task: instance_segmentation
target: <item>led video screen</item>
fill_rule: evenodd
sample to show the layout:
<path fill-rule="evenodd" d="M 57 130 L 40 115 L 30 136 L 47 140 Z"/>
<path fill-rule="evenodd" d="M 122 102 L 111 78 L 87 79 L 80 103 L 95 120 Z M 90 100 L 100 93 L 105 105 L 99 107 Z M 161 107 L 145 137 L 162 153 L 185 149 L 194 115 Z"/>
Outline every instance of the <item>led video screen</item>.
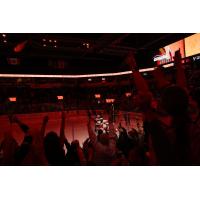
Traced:
<path fill-rule="evenodd" d="M 176 42 L 159 49 L 159 50 L 155 56 L 153 57 L 153 61 L 159 65 L 159 64 L 163 64 L 173 61 L 174 59 L 173 60 L 176 51 L 180 49 L 180 52 L 183 59 L 185 56 L 184 40 L 180 40 Z"/>
<path fill-rule="evenodd" d="M 200 33 L 196 33 L 198 34 L 195 34 L 186 38 L 185 39 L 185 49 L 186 57 L 192 56 L 200 53 Z"/>

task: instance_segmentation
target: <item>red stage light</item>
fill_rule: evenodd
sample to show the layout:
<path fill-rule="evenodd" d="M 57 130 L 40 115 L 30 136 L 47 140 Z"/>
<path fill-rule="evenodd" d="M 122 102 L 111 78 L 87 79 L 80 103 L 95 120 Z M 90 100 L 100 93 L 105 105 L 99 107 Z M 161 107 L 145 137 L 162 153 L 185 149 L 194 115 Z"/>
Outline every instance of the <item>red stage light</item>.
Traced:
<path fill-rule="evenodd" d="M 14 48 L 14 52 L 18 53 L 22 51 L 25 47 L 25 46 L 28 41 L 25 41 L 19 44 Z"/>
<path fill-rule="evenodd" d="M 65 98 L 62 96 L 57 96 L 58 101 L 59 100 L 63 100 Z"/>
<path fill-rule="evenodd" d="M 17 98 L 16 100 L 16 97 L 9 97 L 9 101 L 12 102 L 16 102 Z"/>
<path fill-rule="evenodd" d="M 101 98 L 101 95 L 99 94 L 95 94 L 95 98 L 97 99 Z"/>
<path fill-rule="evenodd" d="M 129 97 L 133 94 L 131 92 L 127 92 L 126 94 L 125 92 L 126 97 Z"/>
<path fill-rule="evenodd" d="M 106 99 L 106 103 L 114 103 L 115 99 Z"/>

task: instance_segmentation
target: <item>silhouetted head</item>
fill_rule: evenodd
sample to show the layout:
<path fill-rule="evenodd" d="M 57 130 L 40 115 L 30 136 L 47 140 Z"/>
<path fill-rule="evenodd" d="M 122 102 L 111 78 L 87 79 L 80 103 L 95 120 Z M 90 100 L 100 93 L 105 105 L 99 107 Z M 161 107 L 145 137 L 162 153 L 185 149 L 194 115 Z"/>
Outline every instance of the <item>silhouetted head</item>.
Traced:
<path fill-rule="evenodd" d="M 121 127 L 120 129 L 119 127 L 119 140 L 125 140 L 129 137 L 128 136 L 127 132 L 125 128 Z"/>
<path fill-rule="evenodd" d="M 79 147 L 80 147 L 79 141 L 77 140 L 75 140 L 71 142 L 71 148 L 76 149 Z"/>
<path fill-rule="evenodd" d="M 128 135 L 132 138 L 133 138 L 137 137 L 139 133 L 138 133 L 136 129 L 132 128 L 128 133 Z"/>
<path fill-rule="evenodd" d="M 103 130 L 101 129 L 100 128 L 97 132 L 98 136 L 99 135 L 103 134 Z"/>
<path fill-rule="evenodd" d="M 98 140 L 100 143 L 104 145 L 108 145 L 109 143 L 109 135 L 107 134 L 103 134 L 99 135 L 99 140 Z"/>
<path fill-rule="evenodd" d="M 136 107 L 138 107 L 142 110 L 144 111 L 151 107 L 152 95 L 150 92 L 146 92 L 146 93 L 139 92 L 134 98 L 133 100 Z"/>
<path fill-rule="evenodd" d="M 127 134 L 127 130 L 123 127 L 119 127 L 119 132 L 123 134 Z"/>
<path fill-rule="evenodd" d="M 47 147 L 47 149 L 51 148 L 49 149 L 54 149 L 59 147 L 60 143 L 60 142 L 59 138 L 55 132 L 52 131 L 48 133 L 47 134 L 44 139 L 45 150 Z"/>
<path fill-rule="evenodd" d="M 178 116 L 186 114 L 188 112 L 188 108 L 189 102 L 187 94 L 185 90 L 177 86 L 168 86 L 163 92 L 161 98 L 161 105 L 168 114 L 174 116 Z"/>
<path fill-rule="evenodd" d="M 192 99 L 197 103 L 199 108 L 200 108 L 200 88 L 196 88 L 192 90 L 190 96 L 191 94 Z"/>
<path fill-rule="evenodd" d="M 97 140 L 99 141 L 100 140 L 100 136 L 103 134 L 103 130 L 99 129 L 97 132 Z"/>
<path fill-rule="evenodd" d="M 48 161 L 51 165 L 59 165 L 62 157 L 64 154 L 64 152 L 61 146 L 60 140 L 58 136 L 55 132 L 52 131 L 50 132 L 45 136 L 44 141 L 45 154 Z"/>
<path fill-rule="evenodd" d="M 132 129 L 132 130 L 128 132 L 129 137 L 134 144 L 136 144 L 138 142 L 139 138 L 139 134 L 137 130 L 133 128 Z"/>

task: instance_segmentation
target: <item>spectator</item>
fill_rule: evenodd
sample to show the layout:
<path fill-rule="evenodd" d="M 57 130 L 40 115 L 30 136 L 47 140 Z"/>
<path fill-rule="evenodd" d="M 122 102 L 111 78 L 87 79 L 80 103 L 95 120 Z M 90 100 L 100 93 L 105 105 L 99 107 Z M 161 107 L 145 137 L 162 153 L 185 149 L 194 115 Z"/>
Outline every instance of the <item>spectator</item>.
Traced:
<path fill-rule="evenodd" d="M 99 140 L 97 140 L 97 136 L 96 135 L 92 129 L 91 124 L 92 123 L 90 113 L 88 113 L 88 131 L 90 140 L 92 145 L 94 149 L 93 163 L 96 165 L 110 165 L 112 164 L 112 160 L 115 158 L 116 154 L 116 136 L 114 132 L 112 131 L 114 130 L 112 125 L 110 123 L 110 130 L 109 134 L 101 134 L 99 138 Z"/>

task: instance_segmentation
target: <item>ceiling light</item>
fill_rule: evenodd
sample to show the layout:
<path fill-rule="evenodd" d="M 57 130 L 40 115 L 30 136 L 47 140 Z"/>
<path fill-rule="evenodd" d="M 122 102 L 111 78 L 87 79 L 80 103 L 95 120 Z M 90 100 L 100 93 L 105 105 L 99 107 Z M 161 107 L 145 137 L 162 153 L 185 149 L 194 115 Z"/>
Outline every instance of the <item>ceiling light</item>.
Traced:
<path fill-rule="evenodd" d="M 88 81 L 92 81 L 91 77 L 90 79 L 89 77 Z"/>
<path fill-rule="evenodd" d="M 101 95 L 99 94 L 95 94 L 95 98 L 97 99 L 101 98 Z"/>
<path fill-rule="evenodd" d="M 63 96 L 57 96 L 58 101 L 59 100 L 63 100 L 64 99 Z"/>
<path fill-rule="evenodd" d="M 57 48 L 56 44 L 54 47 Z"/>
<path fill-rule="evenodd" d="M 47 39 L 43 39 L 44 43 L 46 40 Z"/>
<path fill-rule="evenodd" d="M 106 99 L 106 103 L 114 103 L 115 99 Z"/>
<path fill-rule="evenodd" d="M 50 44 L 52 41 L 53 40 L 49 40 Z"/>
<path fill-rule="evenodd" d="M 7 40 L 2 41 L 5 43 L 7 43 Z"/>
<path fill-rule="evenodd" d="M 105 81 L 106 80 L 103 76 L 102 79 L 102 81 Z"/>
<path fill-rule="evenodd" d="M 3 37 L 6 37 L 6 34 L 2 34 Z"/>
<path fill-rule="evenodd" d="M 46 44 L 43 44 L 44 47 L 46 47 Z"/>
<path fill-rule="evenodd" d="M 57 41 L 58 40 L 54 40 L 55 44 Z"/>
<path fill-rule="evenodd" d="M 10 97 L 8 98 L 10 102 L 16 102 L 16 97 Z"/>

